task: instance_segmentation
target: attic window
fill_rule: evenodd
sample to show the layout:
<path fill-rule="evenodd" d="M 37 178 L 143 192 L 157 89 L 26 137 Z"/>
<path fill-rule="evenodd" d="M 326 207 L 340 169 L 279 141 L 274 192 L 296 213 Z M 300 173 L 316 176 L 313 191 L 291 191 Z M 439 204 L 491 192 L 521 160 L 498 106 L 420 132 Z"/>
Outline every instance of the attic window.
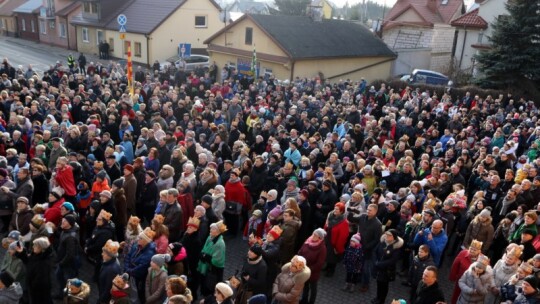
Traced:
<path fill-rule="evenodd" d="M 442 4 L 441 2 L 442 5 L 447 5 L 448 4 L 448 0 L 442 0 Z"/>
<path fill-rule="evenodd" d="M 245 32 L 245 44 L 248 45 L 252 45 L 253 37 L 253 28 L 249 27 L 246 27 Z"/>
<path fill-rule="evenodd" d="M 207 20 L 206 16 L 195 16 L 195 27 L 198 28 L 206 28 L 207 26 Z"/>

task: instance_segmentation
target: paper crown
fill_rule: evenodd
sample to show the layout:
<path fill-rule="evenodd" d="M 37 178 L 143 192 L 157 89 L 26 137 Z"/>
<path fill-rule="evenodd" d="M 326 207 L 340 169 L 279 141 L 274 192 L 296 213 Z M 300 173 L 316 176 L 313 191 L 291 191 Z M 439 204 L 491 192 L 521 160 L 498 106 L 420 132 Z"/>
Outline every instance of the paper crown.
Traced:
<path fill-rule="evenodd" d="M 118 255 L 118 251 L 120 247 L 120 244 L 117 242 L 113 241 L 109 239 L 105 244 L 103 248 L 102 249 L 105 253 L 112 257 L 117 257 Z"/>
<path fill-rule="evenodd" d="M 227 231 L 227 226 L 222 222 L 224 221 L 219 221 L 215 223 L 214 222 L 211 226 L 210 224 L 210 229 L 218 229 L 218 230 L 221 234 Z"/>
<path fill-rule="evenodd" d="M 121 275 L 117 275 L 113 280 L 113 285 L 117 287 L 118 289 L 123 290 L 129 288 L 129 283 L 128 285 L 129 279 L 129 275 L 126 273 L 125 273 Z"/>
<path fill-rule="evenodd" d="M 135 226 L 139 225 L 140 223 L 140 219 L 136 216 L 130 216 L 129 221 L 128 219 L 128 224 Z"/>
<path fill-rule="evenodd" d="M 163 224 L 165 219 L 165 217 L 164 216 L 160 214 L 156 214 L 153 219 L 153 221 L 157 222 L 159 224 Z"/>
<path fill-rule="evenodd" d="M 274 225 L 270 231 L 267 233 L 271 235 L 274 239 L 278 239 L 282 233 L 284 231 L 279 227 L 280 226 Z"/>
<path fill-rule="evenodd" d="M 520 264 L 519 269 L 520 269 L 525 272 L 529 273 L 529 274 L 533 272 L 533 265 L 525 261 Z"/>
<path fill-rule="evenodd" d="M 111 220 L 112 214 L 103 209 L 99 212 L 98 219 L 99 217 L 103 219 L 103 220 L 108 222 L 109 221 Z"/>
<path fill-rule="evenodd" d="M 192 227 L 198 229 L 200 224 L 200 220 L 198 218 L 194 217 L 190 217 L 187 224 L 187 227 Z"/>
<path fill-rule="evenodd" d="M 478 250 L 481 250 L 483 245 L 483 242 L 477 241 L 478 240 L 473 240 L 470 245 L 470 247 Z"/>
<path fill-rule="evenodd" d="M 518 259 L 520 259 L 523 251 L 523 245 L 519 245 L 512 248 L 508 254 L 510 256 L 512 256 Z"/>

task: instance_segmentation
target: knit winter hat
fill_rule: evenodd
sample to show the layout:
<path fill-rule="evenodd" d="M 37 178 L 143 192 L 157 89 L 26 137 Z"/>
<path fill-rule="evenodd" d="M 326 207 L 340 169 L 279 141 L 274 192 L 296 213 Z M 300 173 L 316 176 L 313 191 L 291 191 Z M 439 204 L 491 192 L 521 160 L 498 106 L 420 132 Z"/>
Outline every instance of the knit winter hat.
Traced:
<path fill-rule="evenodd" d="M 479 215 L 482 217 L 490 217 L 491 215 L 490 209 L 489 211 L 487 208 L 484 208 L 480 213 Z"/>
<path fill-rule="evenodd" d="M 19 240 L 21 236 L 21 233 L 17 230 L 13 230 L 8 234 L 7 238 L 14 240 Z"/>
<path fill-rule="evenodd" d="M 267 299 L 266 295 L 262 294 L 257 294 L 259 295 L 255 295 L 248 299 L 247 304 L 265 304 L 267 303 Z"/>
<path fill-rule="evenodd" d="M 139 235 L 139 239 L 141 239 L 147 242 L 147 243 L 151 243 L 153 240 L 155 236 L 155 232 L 150 229 L 152 228 L 146 227 Z"/>
<path fill-rule="evenodd" d="M 20 241 L 14 241 L 10 243 L 8 247 L 9 250 L 16 251 L 18 247 L 18 242 Z"/>
<path fill-rule="evenodd" d="M 72 286 L 76 287 L 77 288 L 81 288 L 83 282 L 81 282 L 83 281 L 77 278 L 74 278 L 69 280 L 69 285 Z"/>
<path fill-rule="evenodd" d="M 19 203 L 17 202 L 21 202 L 27 205 L 29 204 L 29 202 L 28 198 L 24 197 L 20 197 L 18 198 L 17 198 L 16 202 Z"/>
<path fill-rule="evenodd" d="M 113 258 L 117 258 L 118 256 L 118 251 L 120 247 L 120 244 L 117 242 L 113 241 L 109 239 L 106 243 L 102 249 L 104 253 Z"/>
<path fill-rule="evenodd" d="M 64 202 L 62 205 L 62 207 L 63 207 L 67 210 L 73 212 L 75 211 L 75 209 L 72 203 L 68 202 Z"/>
<path fill-rule="evenodd" d="M 69 223 L 71 227 L 75 226 L 76 222 L 76 220 L 75 216 L 71 214 L 68 214 L 64 216 L 64 219 Z"/>
<path fill-rule="evenodd" d="M 320 228 L 318 228 L 314 230 L 313 234 L 315 234 L 322 240 L 324 240 L 327 234 L 327 233 L 324 229 Z"/>
<path fill-rule="evenodd" d="M 105 190 L 101 192 L 100 195 L 101 196 L 108 198 L 106 199 L 111 199 L 112 195 L 113 194 L 109 191 L 107 190 Z"/>
<path fill-rule="evenodd" d="M 268 218 L 271 219 L 277 219 L 282 213 L 282 209 L 280 205 L 278 205 L 272 209 L 268 214 Z"/>
<path fill-rule="evenodd" d="M 50 243 L 47 237 L 39 237 L 33 241 L 33 245 L 35 245 L 41 248 L 42 250 L 43 251 L 50 247 Z"/>
<path fill-rule="evenodd" d="M 151 261 L 161 268 L 162 267 L 171 260 L 171 256 L 168 254 L 155 254 L 151 259 Z"/>
<path fill-rule="evenodd" d="M 52 187 L 50 194 L 54 196 L 56 199 L 60 199 L 64 194 L 64 190 L 60 187 L 54 187 L 53 189 Z"/>
<path fill-rule="evenodd" d="M 122 188 L 124 184 L 124 180 L 123 178 L 119 178 L 114 181 L 113 181 L 112 185 L 116 187 L 117 188 Z"/>
<path fill-rule="evenodd" d="M 209 195 L 205 195 L 201 198 L 201 202 L 203 202 L 209 205 L 212 205 L 213 200 L 211 196 Z"/>
<path fill-rule="evenodd" d="M 354 234 L 351 238 L 351 241 L 357 243 L 357 244 L 361 244 L 361 235 L 358 233 Z"/>
<path fill-rule="evenodd" d="M 228 284 L 221 282 L 216 285 L 215 289 L 223 295 L 225 299 L 226 299 L 232 296 L 233 295 L 233 291 L 231 287 Z"/>
<path fill-rule="evenodd" d="M 534 290 L 538 289 L 538 280 L 536 276 L 534 275 L 529 275 L 523 279 L 523 281 L 528 283 Z"/>
<path fill-rule="evenodd" d="M 262 211 L 258 209 L 256 210 L 254 210 L 252 214 L 253 217 L 260 218 L 262 217 Z"/>

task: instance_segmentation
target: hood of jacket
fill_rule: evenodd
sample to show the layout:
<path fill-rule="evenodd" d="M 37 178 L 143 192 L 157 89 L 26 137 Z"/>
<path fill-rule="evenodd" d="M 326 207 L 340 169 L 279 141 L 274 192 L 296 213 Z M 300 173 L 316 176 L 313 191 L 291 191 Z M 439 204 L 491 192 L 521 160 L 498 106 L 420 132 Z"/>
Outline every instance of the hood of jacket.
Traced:
<path fill-rule="evenodd" d="M 23 290 L 19 282 L 14 282 L 12 285 L 2 290 L 0 290 L 0 302 L 4 303 L 5 302 L 1 299 L 6 299 L 5 303 L 18 303 L 23 294 Z"/>
<path fill-rule="evenodd" d="M 397 240 L 393 241 L 395 242 L 391 244 L 394 249 L 398 249 L 404 246 L 404 242 L 402 238 L 398 236 Z M 383 233 L 380 239 L 381 242 L 385 242 L 385 238 L 384 240 L 385 234 Z"/>

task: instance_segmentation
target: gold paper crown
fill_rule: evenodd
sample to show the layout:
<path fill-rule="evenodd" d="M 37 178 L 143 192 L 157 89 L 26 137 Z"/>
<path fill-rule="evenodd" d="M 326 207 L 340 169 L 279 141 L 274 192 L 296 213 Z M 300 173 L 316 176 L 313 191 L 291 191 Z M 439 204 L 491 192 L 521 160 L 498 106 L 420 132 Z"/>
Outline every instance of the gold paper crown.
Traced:
<path fill-rule="evenodd" d="M 190 217 L 187 224 L 188 227 L 191 226 L 195 228 L 199 228 L 200 222 L 200 220 L 198 218 L 194 217 Z"/>
<path fill-rule="evenodd" d="M 523 251 L 523 245 L 519 245 L 512 248 L 508 254 L 508 255 L 513 256 L 518 259 L 520 259 Z"/>
<path fill-rule="evenodd" d="M 99 214 L 98 217 L 100 217 L 104 220 L 108 222 L 109 221 L 111 220 L 112 214 L 103 209 L 102 209 Z"/>
<path fill-rule="evenodd" d="M 222 222 L 224 221 L 218 221 L 210 226 L 210 228 L 217 228 L 221 234 L 227 231 L 227 226 Z"/>
<path fill-rule="evenodd" d="M 110 239 L 106 242 L 106 243 L 102 249 L 108 253 L 113 256 L 117 256 L 118 255 L 118 251 L 120 247 L 120 244 L 117 242 L 115 242 Z"/>
<path fill-rule="evenodd" d="M 481 250 L 483 245 L 483 242 L 477 241 L 478 240 L 473 240 L 470 245 L 470 247 L 475 248 L 473 249 Z"/>
<path fill-rule="evenodd" d="M 163 224 L 165 219 L 163 215 L 159 214 L 156 214 L 153 219 L 154 220 L 158 223 L 161 224 Z"/>
<path fill-rule="evenodd" d="M 128 285 L 129 279 L 129 275 L 126 273 L 122 274 L 124 275 L 117 275 L 113 280 L 113 284 L 118 288 L 122 290 L 124 290 L 128 288 L 130 286 Z"/>
<path fill-rule="evenodd" d="M 531 273 L 533 272 L 533 265 L 532 265 L 529 263 L 525 261 L 524 262 L 523 261 L 519 267 L 521 270 L 526 272 L 530 274 Z"/>
<path fill-rule="evenodd" d="M 135 226 L 140 224 L 140 219 L 136 216 L 130 216 L 129 221 L 128 219 L 128 224 Z"/>

